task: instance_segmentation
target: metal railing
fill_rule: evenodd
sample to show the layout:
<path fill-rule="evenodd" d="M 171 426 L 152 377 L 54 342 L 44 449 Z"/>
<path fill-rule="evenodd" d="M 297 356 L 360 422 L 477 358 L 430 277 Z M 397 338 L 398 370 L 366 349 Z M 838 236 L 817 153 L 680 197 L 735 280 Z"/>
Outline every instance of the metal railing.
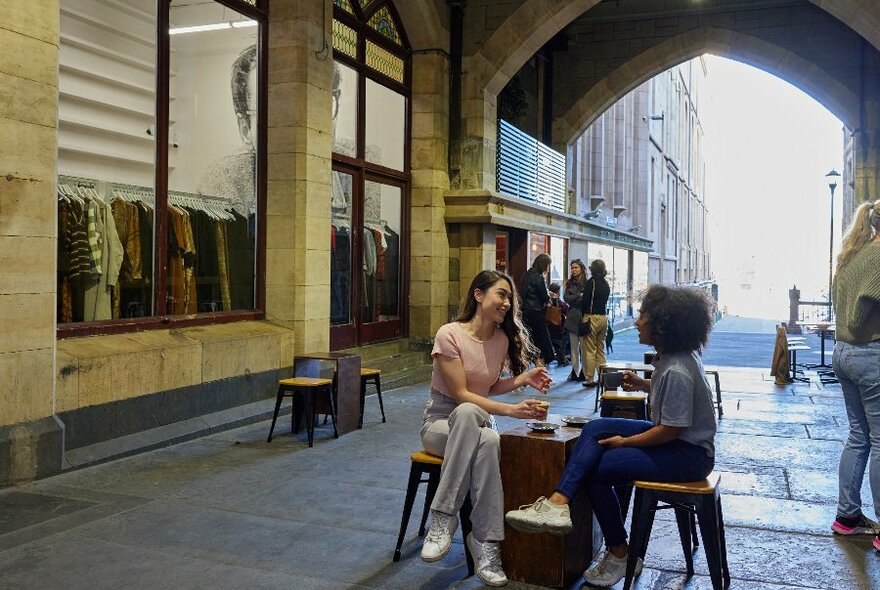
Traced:
<path fill-rule="evenodd" d="M 497 190 L 502 193 L 538 203 L 549 208 L 565 212 L 566 201 L 565 178 L 565 156 L 533 138 L 504 120 L 499 120 L 498 129 L 497 174 Z"/>

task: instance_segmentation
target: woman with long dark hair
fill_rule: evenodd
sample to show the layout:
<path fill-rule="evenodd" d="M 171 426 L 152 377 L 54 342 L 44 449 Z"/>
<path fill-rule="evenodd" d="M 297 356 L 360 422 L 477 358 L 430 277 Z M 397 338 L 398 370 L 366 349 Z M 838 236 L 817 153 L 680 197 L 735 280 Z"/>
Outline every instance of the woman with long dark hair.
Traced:
<path fill-rule="evenodd" d="M 586 491 L 605 540 L 606 550 L 583 576 L 590 586 L 611 587 L 624 577 L 629 547 L 615 487 L 639 480 L 666 482 L 684 482 L 702 479 L 710 474 L 714 466 L 714 442 L 717 426 L 711 389 L 706 379 L 699 352 L 705 345 L 714 320 L 712 302 L 704 291 L 692 288 L 655 285 L 648 289 L 642 301 L 637 326 L 640 342 L 657 349 L 652 379 L 643 379 L 630 372 L 624 373 L 624 390 L 649 392 L 651 421 L 614 418 L 602 418 L 588 422 L 579 438 L 556 489 L 548 498 L 540 497 L 535 503 L 507 513 L 507 523 L 523 532 L 547 532 L 564 536 L 572 529 L 569 502 L 582 488 Z M 643 567 L 639 558 L 636 569 L 637 576 Z"/>
<path fill-rule="evenodd" d="M 555 357 L 545 317 L 545 310 L 550 301 L 547 279 L 552 260 L 548 254 L 542 253 L 535 258 L 530 269 L 525 274 L 522 281 L 522 320 L 531 337 L 532 342 L 538 347 L 544 366 L 553 361 Z"/>
<path fill-rule="evenodd" d="M 581 345 L 584 351 L 584 363 L 583 370 L 585 378 L 584 387 L 593 387 L 597 384 L 594 378 L 599 368 L 606 363 L 605 342 L 608 329 L 607 302 L 610 296 L 610 286 L 606 279 L 607 271 L 605 262 L 600 259 L 594 259 L 590 265 L 591 278 L 585 282 L 581 303 L 582 321 L 590 324 L 590 332 L 581 338 Z"/>
<path fill-rule="evenodd" d="M 844 238 L 837 262 L 837 273 L 832 286 L 836 328 L 836 343 L 833 356 L 833 369 L 842 387 L 849 425 L 849 434 L 841 454 L 839 466 L 839 496 L 836 519 L 832 526 L 834 532 L 841 535 L 874 534 L 873 547 L 880 552 L 880 526 L 862 515 L 861 489 L 867 465 L 875 513 L 880 518 L 880 200 L 861 204 Z"/>
<path fill-rule="evenodd" d="M 564 298 L 570 307 L 565 320 L 565 328 L 569 336 L 571 357 L 571 372 L 568 377 L 568 381 L 585 381 L 584 370 L 586 366 L 586 357 L 585 350 L 581 343 L 581 338 L 578 333 L 582 315 L 581 303 L 587 279 L 585 264 L 579 259 L 574 259 L 570 265 L 570 277 L 565 284 Z"/>
<path fill-rule="evenodd" d="M 473 531 L 466 540 L 476 563 L 476 572 L 485 585 L 500 586 L 507 584 L 500 557 L 500 541 L 504 539 L 503 498 L 500 471 L 500 439 L 495 429 L 494 414 L 525 419 L 545 419 L 547 406 L 539 400 L 529 399 L 513 404 L 492 400 L 492 396 L 503 394 L 526 385 L 545 394 L 551 381 L 544 367 L 528 368 L 528 359 L 534 351 L 528 335 L 522 324 L 515 287 L 510 277 L 500 271 L 484 270 L 474 278 L 462 303 L 459 316 L 452 322 L 441 327 L 435 337 L 430 400 L 425 411 L 421 435 L 426 452 L 444 457 L 439 484 L 431 508 L 432 521 L 421 551 L 422 560 L 436 562 L 448 553 L 458 522 L 456 516 L 469 492 L 473 505 L 471 517 Z"/>

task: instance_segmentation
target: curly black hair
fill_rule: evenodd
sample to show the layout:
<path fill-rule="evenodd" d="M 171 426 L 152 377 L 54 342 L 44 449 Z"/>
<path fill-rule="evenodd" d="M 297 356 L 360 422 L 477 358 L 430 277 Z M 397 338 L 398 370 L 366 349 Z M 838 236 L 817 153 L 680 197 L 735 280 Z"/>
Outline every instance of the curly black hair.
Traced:
<path fill-rule="evenodd" d="M 708 338 L 714 322 L 713 301 L 705 291 L 690 287 L 677 287 L 661 285 L 651 285 L 641 299 L 640 313 L 647 316 L 647 324 L 652 342 L 659 352 L 666 353 L 700 350 L 708 343 Z"/>

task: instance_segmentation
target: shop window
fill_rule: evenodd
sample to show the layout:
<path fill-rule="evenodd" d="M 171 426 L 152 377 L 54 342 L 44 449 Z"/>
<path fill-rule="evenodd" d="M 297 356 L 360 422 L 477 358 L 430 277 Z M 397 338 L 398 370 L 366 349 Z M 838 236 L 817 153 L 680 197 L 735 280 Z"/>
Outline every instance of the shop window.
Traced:
<path fill-rule="evenodd" d="M 258 171 L 264 168 L 261 105 L 265 105 L 265 81 L 261 76 L 261 56 L 265 46 L 265 2 L 261 0 L 227 0 L 216 2 L 130 0 L 108 3 L 99 12 L 89 0 L 61 0 L 59 68 L 58 199 L 58 319 L 60 336 L 126 331 L 196 322 L 223 321 L 260 316 L 262 289 L 256 281 L 262 261 L 257 249 L 264 181 Z"/>
<path fill-rule="evenodd" d="M 409 193 L 408 127 L 410 114 L 409 53 L 405 37 L 392 3 L 387 1 L 335 0 L 333 31 L 334 69 L 332 94 L 333 150 L 331 241 L 331 348 L 338 349 L 403 335 L 406 309 L 402 302 L 406 272 L 407 217 Z"/>

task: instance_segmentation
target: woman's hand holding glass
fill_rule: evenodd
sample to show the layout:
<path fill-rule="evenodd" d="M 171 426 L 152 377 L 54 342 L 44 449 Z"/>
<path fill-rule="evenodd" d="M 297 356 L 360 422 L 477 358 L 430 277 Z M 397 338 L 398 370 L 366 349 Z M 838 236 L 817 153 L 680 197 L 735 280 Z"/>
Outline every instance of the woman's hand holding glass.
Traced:
<path fill-rule="evenodd" d="M 623 376 L 623 389 L 626 391 L 638 391 L 649 392 L 650 388 L 650 380 L 637 376 L 633 371 L 624 371 Z"/>
<path fill-rule="evenodd" d="M 547 402 L 533 399 L 527 399 L 515 404 L 511 405 L 511 411 L 509 415 L 512 417 L 523 419 L 542 420 L 546 420 L 549 405 Z"/>

